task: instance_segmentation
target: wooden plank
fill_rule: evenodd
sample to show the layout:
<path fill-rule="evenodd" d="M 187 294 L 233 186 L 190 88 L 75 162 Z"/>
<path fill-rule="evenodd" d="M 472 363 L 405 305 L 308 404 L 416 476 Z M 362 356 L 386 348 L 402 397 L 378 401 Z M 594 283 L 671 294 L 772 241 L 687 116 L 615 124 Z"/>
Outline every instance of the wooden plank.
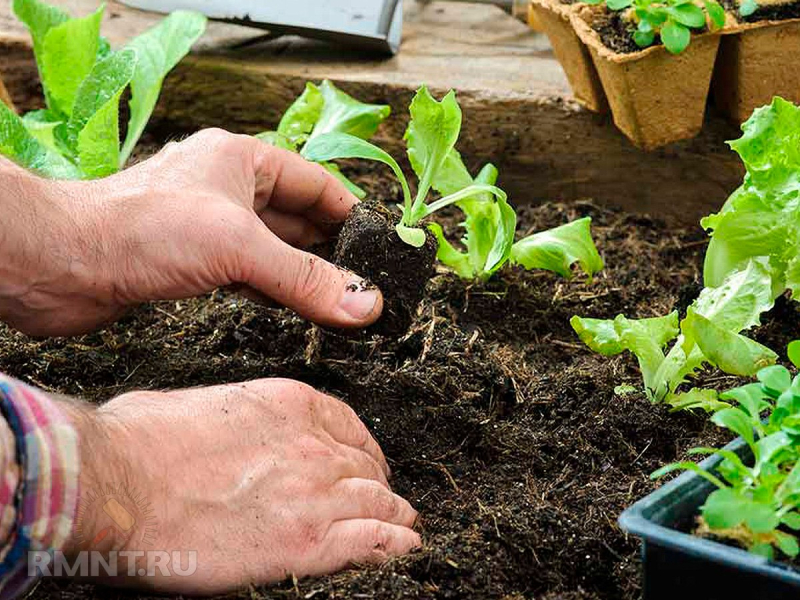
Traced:
<path fill-rule="evenodd" d="M 501 183 L 516 203 L 589 197 L 608 204 L 692 222 L 717 207 L 741 181 L 742 167 L 723 141 L 737 136 L 736 130 L 711 114 L 699 138 L 650 152 L 637 150 L 618 132 L 608 118 L 589 113 L 572 100 L 563 72 L 552 56 L 546 38 L 493 7 L 438 1 L 423 6 L 412 0 L 406 0 L 402 52 L 390 59 L 378 59 L 316 42 L 291 37 L 243 47 L 235 47 L 254 35 L 254 30 L 214 22 L 197 50 L 168 77 L 156 117 L 165 125 L 184 131 L 212 125 L 250 134 L 273 126 L 307 80 L 329 79 L 365 101 L 391 103 L 395 114 L 379 132 L 378 142 L 400 156 L 408 102 L 419 84 L 426 83 L 437 93 L 457 88 L 465 117 L 459 147 L 473 169 L 490 159 L 501 169 Z M 0 6 L 0 65 L 13 94 L 20 96 L 22 107 L 30 108 L 35 70 L 27 44 L 18 35 L 24 31 L 11 17 L 7 3 Z M 161 18 L 111 2 L 103 30 L 116 47 Z M 68 0 L 60 4 L 75 14 L 86 14 L 95 8 L 95 0 Z"/>

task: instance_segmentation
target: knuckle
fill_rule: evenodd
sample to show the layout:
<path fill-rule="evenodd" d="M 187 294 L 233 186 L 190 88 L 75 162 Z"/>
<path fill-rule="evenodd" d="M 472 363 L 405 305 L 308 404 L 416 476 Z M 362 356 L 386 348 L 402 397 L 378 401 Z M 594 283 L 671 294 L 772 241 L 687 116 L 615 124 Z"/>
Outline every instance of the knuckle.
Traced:
<path fill-rule="evenodd" d="M 306 299 L 306 302 L 313 304 L 314 300 L 319 298 L 324 295 L 326 291 L 327 273 L 326 265 L 322 259 L 311 255 L 305 255 L 302 259 L 302 264 L 295 274 L 293 288 L 294 294 L 298 297 Z"/>
<path fill-rule="evenodd" d="M 398 503 L 393 493 L 382 486 L 378 484 L 371 484 L 369 487 L 369 501 L 375 513 L 379 518 L 386 519 L 390 519 L 396 515 L 398 511 Z"/>
<path fill-rule="evenodd" d="M 367 540 L 368 545 L 368 549 L 375 557 L 382 558 L 386 556 L 391 544 L 392 539 L 392 535 L 390 530 L 388 524 L 380 521 L 372 521 L 364 524 L 363 539 Z"/>

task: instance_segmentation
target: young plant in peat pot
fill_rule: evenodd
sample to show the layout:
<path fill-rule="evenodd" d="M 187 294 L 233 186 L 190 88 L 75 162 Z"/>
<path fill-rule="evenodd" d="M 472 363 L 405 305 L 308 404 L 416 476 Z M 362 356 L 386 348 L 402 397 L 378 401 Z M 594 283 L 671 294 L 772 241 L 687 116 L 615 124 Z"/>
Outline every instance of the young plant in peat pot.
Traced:
<path fill-rule="evenodd" d="M 719 55 L 712 85 L 714 103 L 721 113 L 737 124 L 745 121 L 757 107 L 769 103 L 774 96 L 781 96 L 793 102 L 800 102 L 800 71 L 792 66 L 796 62 L 797 50 L 800 45 L 800 2 L 795 0 L 739 0 L 723 0 L 734 22 L 725 29 L 719 50 Z"/>
<path fill-rule="evenodd" d="M 565 70 L 577 98 L 590 109 L 602 112 L 608 102 L 616 126 L 637 146 L 648 149 L 695 136 L 702 127 L 706 103 L 722 29 L 726 22 L 725 10 L 716 0 L 705 0 L 701 3 L 687 0 L 589 0 L 582 2 L 566 2 L 562 0 L 533 0 L 533 10 L 541 14 L 556 54 Z"/>
<path fill-rule="evenodd" d="M 492 185 L 470 182 L 458 183 L 452 193 L 432 202 L 426 202 L 431 190 L 452 179 L 453 160 L 461 161 L 455 148 L 460 133 L 462 117 L 461 110 L 452 91 L 438 102 L 423 85 L 410 104 L 410 122 L 405 135 L 408 155 L 413 169 L 419 178 L 416 195 L 412 198 L 410 186 L 398 163 L 386 152 L 361 138 L 341 132 L 332 132 L 308 139 L 302 154 L 309 160 L 323 163 L 337 159 L 356 158 L 379 161 L 389 166 L 397 177 L 403 190 L 403 201 L 399 215 L 380 203 L 373 201 L 359 203 L 345 222 L 334 255 L 334 262 L 365 277 L 382 290 L 384 297 L 384 316 L 367 331 L 389 336 L 397 336 L 405 332 L 410 324 L 428 281 L 434 272 L 437 249 L 435 237 L 422 225 L 424 220 L 436 211 L 477 194 L 487 194 L 505 204 L 506 193 Z"/>
<path fill-rule="evenodd" d="M 653 473 L 653 479 L 679 469 L 687 472 L 638 502 L 622 514 L 619 521 L 623 530 L 643 538 L 644 600 L 683 598 L 726 599 L 745 597 L 773 600 L 795 597 L 800 593 L 800 572 L 788 565 L 800 552 L 796 533 L 800 526 L 800 375 L 793 378 L 783 366 L 770 366 L 757 373 L 759 381 L 721 394 L 721 407 L 712 417 L 713 422 L 741 437 L 723 449 L 695 448 L 689 454 L 712 456 L 699 464 L 689 461 L 673 463 Z M 792 342 L 787 353 L 796 366 L 800 363 L 800 343 Z"/>

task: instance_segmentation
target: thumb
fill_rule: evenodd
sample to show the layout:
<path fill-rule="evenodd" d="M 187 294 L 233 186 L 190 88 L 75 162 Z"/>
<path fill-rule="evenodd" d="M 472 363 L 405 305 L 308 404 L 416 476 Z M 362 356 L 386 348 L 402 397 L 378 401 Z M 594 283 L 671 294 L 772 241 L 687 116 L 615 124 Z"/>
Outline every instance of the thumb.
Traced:
<path fill-rule="evenodd" d="M 383 299 L 380 291 L 357 275 L 335 266 L 321 258 L 288 245 L 266 227 L 262 225 L 257 242 L 253 248 L 255 258 L 245 283 L 256 291 L 293 310 L 303 317 L 323 326 L 350 328 L 364 327 L 375 322 L 381 314 L 383 307 Z"/>

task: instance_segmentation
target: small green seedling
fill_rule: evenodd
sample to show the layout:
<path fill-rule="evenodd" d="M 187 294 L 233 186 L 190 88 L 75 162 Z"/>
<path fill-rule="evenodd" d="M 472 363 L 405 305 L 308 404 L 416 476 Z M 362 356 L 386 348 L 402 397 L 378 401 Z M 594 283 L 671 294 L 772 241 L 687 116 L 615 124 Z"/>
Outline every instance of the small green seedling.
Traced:
<path fill-rule="evenodd" d="M 759 7 L 758 3 L 754 0 L 742 0 L 739 4 L 739 9 L 738 11 L 740 16 L 745 17 L 749 16 L 755 13 Z"/>
<path fill-rule="evenodd" d="M 402 218 L 396 227 L 397 234 L 406 243 L 415 247 L 421 247 L 425 244 L 426 234 L 418 225 L 421 220 L 443 208 L 480 194 L 492 195 L 498 203 L 507 203 L 506 193 L 493 185 L 454 180 L 454 160 L 461 161 L 455 148 L 461 128 L 462 114 L 452 90 L 440 102 L 433 98 L 424 85 L 416 94 L 410 106 L 411 119 L 405 135 L 408 156 L 412 166 L 419 179 L 416 196 L 412 198 L 408 181 L 395 159 L 383 150 L 356 136 L 339 132 L 328 133 L 309 139 L 303 150 L 303 156 L 315 162 L 326 162 L 337 159 L 356 158 L 379 161 L 389 166 L 397 177 L 403 190 Z M 451 189 L 452 193 L 428 204 L 427 200 L 431 189 Z"/>
<path fill-rule="evenodd" d="M 337 88 L 330 81 L 325 80 L 318 86 L 309 82 L 304 91 L 283 115 L 276 131 L 267 131 L 257 135 L 259 139 L 278 147 L 305 155 L 304 150 L 308 141 L 325 134 L 335 132 L 347 134 L 363 139 L 368 139 L 373 136 L 382 122 L 389 116 L 391 109 L 388 105 L 376 105 L 362 103 Z M 345 177 L 334 163 L 324 162 L 323 166 L 341 181 L 359 198 L 365 198 L 365 192 Z"/>
<path fill-rule="evenodd" d="M 781 366 L 771 366 L 757 372 L 759 381 L 722 394 L 720 399 L 729 404 L 711 416 L 714 423 L 742 437 L 752 452 L 752 465 L 747 464 L 735 453 L 725 449 L 695 448 L 689 454 L 721 456 L 722 460 L 715 474 L 704 470 L 691 461 L 673 463 L 654 472 L 652 477 L 657 478 L 676 470 L 691 470 L 715 485 L 717 489 L 710 494 L 701 508 L 702 531 L 737 542 L 753 553 L 772 559 L 776 549 L 791 558 L 798 556 L 800 549 L 796 535 L 788 531 L 800 531 L 800 404 L 800 376 L 791 377 L 790 371 Z M 800 342 L 795 341 L 789 346 L 789 356 L 797 367 L 800 360 Z"/>
<path fill-rule="evenodd" d="M 716 288 L 705 288 L 687 311 L 687 316 L 679 323 L 677 311 L 661 318 L 629 319 L 620 314 L 613 320 L 572 317 L 571 324 L 582 341 L 594 351 L 607 356 L 629 351 L 636 355 L 642 373 L 645 393 L 652 402 L 667 402 L 676 409 L 700 408 L 713 411 L 720 406 L 716 391 L 696 388 L 680 393 L 678 387 L 704 364 L 714 365 L 729 374 L 751 376 L 776 361 L 777 355 L 772 350 L 739 333 L 760 324 L 760 315 L 773 306 L 769 272 L 764 260 L 750 260 L 743 269 L 732 273 Z M 672 344 L 666 355 L 663 349 Z"/>
<path fill-rule="evenodd" d="M 47 108 L 28 113 L 21 118 L 0 102 L 0 153 L 23 166 L 50 178 L 87 179 L 107 176 L 122 168 L 136 145 L 155 107 L 164 78 L 187 53 L 205 29 L 206 18 L 196 12 L 177 11 L 118 51 L 113 51 L 107 41 L 99 35 L 105 4 L 87 17 L 73 18 L 59 8 L 37 0 L 13 0 L 13 11 L 30 32 Z M 120 148 L 119 105 L 124 89 L 129 86 L 131 91 L 129 104 L 130 114 L 125 140 Z"/>
<path fill-rule="evenodd" d="M 589 277 L 603 268 L 604 264 L 592 239 L 590 229 L 591 219 L 586 217 L 550 230 L 537 233 L 515 242 L 517 216 L 512 206 L 505 201 L 492 202 L 491 197 L 481 193 L 455 203 L 465 216 L 462 226 L 465 232 L 461 241 L 467 252 L 460 251 L 447 240 L 441 226 L 435 222 L 428 225 L 438 240 L 438 259 L 464 279 L 486 280 L 508 263 L 519 265 L 527 269 L 545 269 L 568 278 L 572 276 L 572 265 L 577 262 Z M 491 163 L 485 166 L 473 181 L 457 152 L 453 149 L 448 178 L 434 189 L 445 196 L 472 185 L 495 185 L 498 175 L 497 169 Z"/>
<path fill-rule="evenodd" d="M 690 42 L 692 31 L 703 31 L 709 21 L 712 28 L 722 28 L 725 23 L 725 11 L 717 0 L 704 0 L 702 7 L 690 0 L 606 0 L 607 8 L 613 11 L 631 10 L 625 16 L 637 25 L 633 37 L 634 41 L 641 49 L 653 45 L 658 35 L 667 50 L 673 54 L 679 54 L 687 48 Z M 604 0 L 589 0 L 587 4 L 599 4 Z"/>

